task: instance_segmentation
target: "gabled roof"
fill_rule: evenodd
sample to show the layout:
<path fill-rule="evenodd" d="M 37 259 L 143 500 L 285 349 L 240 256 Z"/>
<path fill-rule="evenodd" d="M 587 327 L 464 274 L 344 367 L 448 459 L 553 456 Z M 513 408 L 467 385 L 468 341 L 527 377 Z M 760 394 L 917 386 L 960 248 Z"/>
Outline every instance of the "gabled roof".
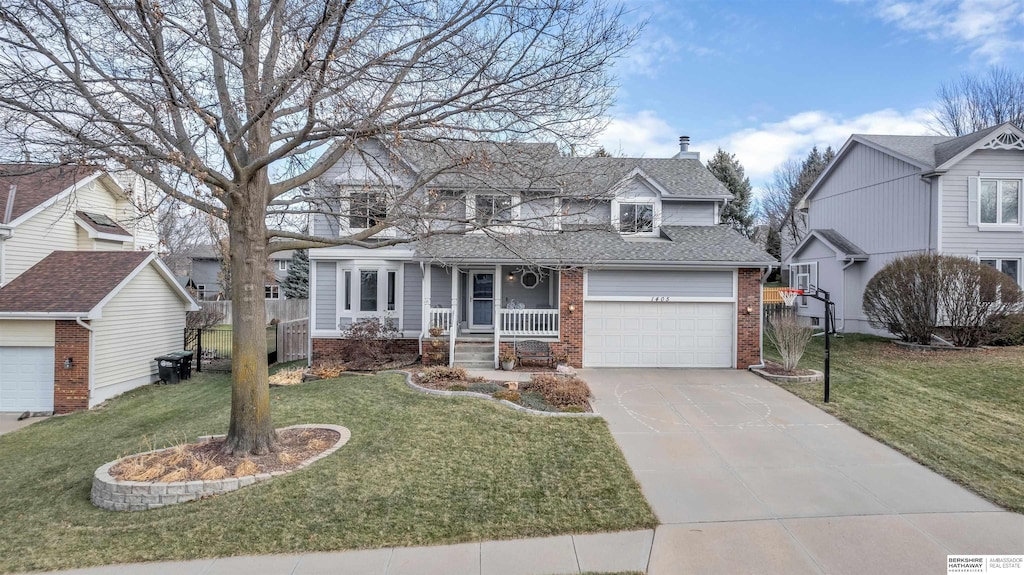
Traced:
<path fill-rule="evenodd" d="M 592 265 L 611 264 L 620 265 L 657 263 L 662 265 L 683 264 L 725 265 L 734 266 L 746 265 L 759 266 L 777 262 L 774 258 L 729 226 L 661 226 L 662 238 L 628 238 L 611 229 L 597 227 L 549 234 L 509 234 L 504 236 L 479 234 L 439 235 L 419 241 L 416 245 L 416 259 L 457 264 L 477 262 L 524 261 L 545 265 Z"/>
<path fill-rule="evenodd" d="M 562 157 L 553 143 L 444 142 L 421 142 L 406 140 L 396 144 L 379 140 L 383 146 L 413 172 L 430 180 L 429 186 L 454 189 L 547 190 L 559 190 L 568 195 L 604 195 L 639 172 L 665 190 L 664 199 L 688 199 L 692 198 L 731 199 L 733 194 L 696 158 L 658 158 Z"/>
<path fill-rule="evenodd" d="M 0 224 L 10 224 L 46 202 L 73 188 L 77 184 L 97 173 L 97 167 L 72 165 L 16 164 L 0 164 Z"/>
<path fill-rule="evenodd" d="M 198 304 L 175 280 L 170 271 L 152 252 L 136 251 L 55 251 L 0 289 L 0 317 L 41 317 L 64 318 L 85 317 L 91 319 L 100 318 L 102 306 L 147 265 L 154 265 L 173 290 L 194 309 L 198 309 Z"/>
<path fill-rule="evenodd" d="M 869 255 L 834 229 L 814 229 L 809 232 L 788 257 L 790 261 L 807 245 L 814 240 L 819 240 L 828 246 L 836 254 L 837 259 L 844 260 L 851 259 L 857 261 L 863 261 L 869 259 Z"/>
<path fill-rule="evenodd" d="M 919 167 L 925 173 L 946 170 L 968 154 L 980 148 L 1007 149 L 1024 150 L 1024 132 L 1011 123 L 1007 122 L 958 137 L 946 136 L 886 135 L 862 134 L 853 134 L 841 148 L 832 162 L 826 168 L 803 196 L 798 205 L 803 206 L 829 176 L 833 168 L 839 164 L 853 145 L 858 144 L 870 147 Z"/>

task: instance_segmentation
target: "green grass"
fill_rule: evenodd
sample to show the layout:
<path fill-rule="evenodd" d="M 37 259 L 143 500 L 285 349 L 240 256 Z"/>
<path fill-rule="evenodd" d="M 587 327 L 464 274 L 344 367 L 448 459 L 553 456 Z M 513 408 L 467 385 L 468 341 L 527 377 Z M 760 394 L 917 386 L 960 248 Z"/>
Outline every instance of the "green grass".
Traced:
<path fill-rule="evenodd" d="M 1016 347 L 967 352 L 923 352 L 904 350 L 884 339 L 852 334 L 832 340 L 831 403 L 822 403 L 822 384 L 788 384 L 783 387 L 866 433 L 1001 506 L 1017 512 L 1024 511 L 1024 449 L 1020 446 L 1024 426 L 1024 348 Z M 822 369 L 823 343 L 821 337 L 815 338 L 801 362 L 801 367 Z M 774 349 L 766 349 L 770 358 L 774 353 Z"/>
<path fill-rule="evenodd" d="M 48 419 L 0 439 L 0 571 L 69 568 L 114 563 L 434 544 L 654 527 L 656 519 L 602 419 L 549 418 L 524 415 L 497 404 L 469 398 L 437 398 L 409 390 L 398 375 L 341 378 L 270 390 L 275 426 L 302 423 L 336 423 L 352 429 L 352 440 L 336 453 L 307 469 L 212 499 L 144 512 L 122 513 L 98 510 L 88 501 L 93 472 L 98 466 L 124 455 L 225 431 L 229 409 L 229 384 L 227 375 L 203 374 L 177 386 L 147 386 L 125 394 L 101 410 Z"/>

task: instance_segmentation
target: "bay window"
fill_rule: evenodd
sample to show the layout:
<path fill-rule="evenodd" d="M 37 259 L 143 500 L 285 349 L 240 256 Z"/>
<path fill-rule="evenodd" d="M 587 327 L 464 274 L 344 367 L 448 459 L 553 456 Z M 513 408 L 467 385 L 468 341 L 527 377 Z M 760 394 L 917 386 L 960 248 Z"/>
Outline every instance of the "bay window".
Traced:
<path fill-rule="evenodd" d="M 344 267 L 339 266 L 337 275 L 338 287 L 336 294 L 336 303 L 339 317 L 353 323 L 366 318 L 376 318 L 393 323 L 397 326 L 401 325 L 400 317 L 402 312 L 402 271 L 401 264 L 382 261 L 368 262 L 354 262 Z"/>

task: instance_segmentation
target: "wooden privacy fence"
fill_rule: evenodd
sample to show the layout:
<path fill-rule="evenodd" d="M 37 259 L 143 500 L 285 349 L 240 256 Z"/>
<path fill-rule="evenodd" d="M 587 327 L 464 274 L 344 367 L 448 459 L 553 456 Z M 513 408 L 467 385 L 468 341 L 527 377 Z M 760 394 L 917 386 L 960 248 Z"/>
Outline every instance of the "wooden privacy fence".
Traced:
<path fill-rule="evenodd" d="M 779 291 L 783 289 L 789 289 L 791 288 L 777 287 L 764 287 L 762 293 L 763 302 L 766 307 L 770 304 L 783 304 L 783 299 Z"/>
<path fill-rule="evenodd" d="M 282 322 L 308 318 L 309 304 L 308 299 L 279 299 L 279 300 L 265 300 L 266 314 L 265 321 L 269 324 L 274 318 Z M 221 323 L 226 324 L 232 324 L 232 301 L 201 301 L 201 305 L 205 311 L 211 309 L 225 316 Z"/>
<path fill-rule="evenodd" d="M 308 354 L 309 318 L 303 318 L 294 320 L 281 322 L 277 326 L 277 361 L 282 362 L 289 362 L 306 358 Z"/>

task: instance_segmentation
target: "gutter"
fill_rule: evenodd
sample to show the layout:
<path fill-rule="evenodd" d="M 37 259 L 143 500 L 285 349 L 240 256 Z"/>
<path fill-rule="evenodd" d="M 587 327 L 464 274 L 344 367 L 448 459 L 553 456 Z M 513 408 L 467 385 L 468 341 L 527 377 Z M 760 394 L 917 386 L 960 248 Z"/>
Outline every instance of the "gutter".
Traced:
<path fill-rule="evenodd" d="M 75 322 L 89 332 L 89 342 L 88 347 L 89 351 L 88 370 L 88 384 L 89 396 L 87 399 L 87 409 L 92 409 L 91 401 L 93 393 L 94 383 L 95 340 L 93 328 L 82 320 L 82 316 L 76 316 Z"/>
<path fill-rule="evenodd" d="M 764 314 L 763 287 L 773 270 L 773 265 L 769 264 L 765 272 L 759 281 L 762 291 L 759 295 L 759 324 L 762 324 L 759 335 L 759 345 L 760 349 L 759 356 L 761 361 L 760 364 L 748 366 L 747 370 L 758 369 L 762 369 L 766 367 L 764 359 L 764 328 L 763 324 Z"/>

